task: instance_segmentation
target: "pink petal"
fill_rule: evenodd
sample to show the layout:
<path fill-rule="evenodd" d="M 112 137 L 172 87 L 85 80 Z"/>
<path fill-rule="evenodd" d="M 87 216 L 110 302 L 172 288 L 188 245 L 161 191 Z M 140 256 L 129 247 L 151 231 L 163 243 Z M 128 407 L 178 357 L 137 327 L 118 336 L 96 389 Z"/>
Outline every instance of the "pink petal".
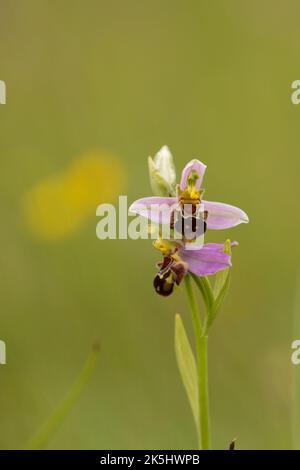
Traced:
<path fill-rule="evenodd" d="M 154 222 L 165 224 L 170 223 L 171 214 L 177 205 L 177 197 L 146 197 L 135 201 L 129 208 L 129 212 L 140 215 Z"/>
<path fill-rule="evenodd" d="M 189 175 L 190 175 L 191 171 L 196 171 L 199 177 L 197 181 L 196 182 L 196 189 L 200 190 L 198 189 L 202 186 L 201 185 L 205 171 L 207 167 L 200 161 L 196 159 L 193 159 L 185 166 L 182 172 L 181 180 L 180 185 L 180 189 L 183 190 L 186 188 Z"/>
<path fill-rule="evenodd" d="M 224 244 L 222 243 L 208 243 L 206 244 L 205 245 L 205 249 L 209 250 L 209 249 L 222 252 L 224 251 Z M 237 241 L 233 241 L 232 243 L 231 241 L 231 247 L 238 246 L 238 242 Z"/>
<path fill-rule="evenodd" d="M 183 261 L 187 262 L 189 266 L 189 271 L 199 276 L 212 275 L 219 271 L 227 268 L 231 266 L 231 257 L 227 254 L 220 250 L 219 244 L 209 244 L 209 246 L 204 245 L 201 249 L 192 251 L 184 250 L 179 253 Z M 219 245 L 214 247 L 211 245 Z"/>
<path fill-rule="evenodd" d="M 204 210 L 208 211 L 207 224 L 207 229 L 213 229 L 217 230 L 230 228 L 240 224 L 241 223 L 248 223 L 249 219 L 246 213 L 237 207 L 230 205 L 222 203 L 206 201 L 202 201 L 204 204 Z"/>
<path fill-rule="evenodd" d="M 197 243 L 184 243 L 186 244 L 182 245 L 184 250 L 186 250 L 190 251 L 195 250 L 193 251 L 200 250 L 204 245 L 206 250 L 212 249 L 211 250 L 223 252 L 224 250 L 224 244 L 222 243 L 206 243 L 205 246 L 203 242 L 202 246 L 197 245 Z M 231 241 L 231 247 L 238 246 L 238 242 L 237 241 L 233 241 L 232 243 Z"/>

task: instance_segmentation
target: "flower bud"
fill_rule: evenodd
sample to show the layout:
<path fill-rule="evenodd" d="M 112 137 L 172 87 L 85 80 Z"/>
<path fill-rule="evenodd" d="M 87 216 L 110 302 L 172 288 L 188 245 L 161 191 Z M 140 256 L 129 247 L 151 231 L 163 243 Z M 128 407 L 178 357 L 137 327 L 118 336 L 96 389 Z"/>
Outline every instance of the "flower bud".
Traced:
<path fill-rule="evenodd" d="M 172 155 L 169 150 L 167 146 L 163 146 L 159 151 L 154 158 L 150 157 L 148 159 L 149 174 L 151 186 L 153 191 L 154 195 L 161 196 L 175 196 L 176 176 L 176 172 L 174 163 Z"/>

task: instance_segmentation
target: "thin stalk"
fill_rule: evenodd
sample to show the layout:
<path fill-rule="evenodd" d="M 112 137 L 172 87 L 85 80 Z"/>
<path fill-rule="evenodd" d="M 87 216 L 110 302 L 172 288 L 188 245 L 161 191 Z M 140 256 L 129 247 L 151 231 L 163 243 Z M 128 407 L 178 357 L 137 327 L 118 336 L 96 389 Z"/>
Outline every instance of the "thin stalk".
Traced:
<path fill-rule="evenodd" d="M 57 429 L 76 402 L 89 381 L 95 369 L 98 357 L 99 349 L 99 345 L 95 344 L 90 352 L 83 368 L 67 395 L 57 407 L 49 419 L 35 435 L 26 448 L 30 450 L 38 450 L 43 448 Z"/>
<path fill-rule="evenodd" d="M 199 397 L 200 419 L 202 449 L 209 450 L 211 446 L 210 437 L 210 421 L 209 404 L 208 381 L 208 363 L 207 359 L 208 349 L 208 336 L 202 336 L 199 341 L 198 352 L 197 356 L 199 375 Z"/>
<path fill-rule="evenodd" d="M 199 418 L 199 449 L 207 450 L 210 449 L 210 422 L 209 409 L 208 386 L 207 348 L 207 336 L 203 336 L 203 331 L 197 304 L 193 291 L 190 275 L 185 276 L 186 289 L 190 307 L 196 340 L 197 360 L 198 388 Z"/>

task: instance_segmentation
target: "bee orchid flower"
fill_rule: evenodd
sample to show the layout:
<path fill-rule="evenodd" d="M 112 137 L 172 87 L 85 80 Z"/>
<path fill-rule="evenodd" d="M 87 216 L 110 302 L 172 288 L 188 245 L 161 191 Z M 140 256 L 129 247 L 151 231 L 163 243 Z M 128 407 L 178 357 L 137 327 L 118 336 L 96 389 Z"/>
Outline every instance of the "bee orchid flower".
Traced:
<path fill-rule="evenodd" d="M 209 243 L 204 245 L 201 249 L 195 250 L 187 250 L 184 245 L 179 243 L 159 239 L 154 242 L 154 247 L 158 249 L 163 255 L 163 261 L 157 264 L 159 271 L 155 277 L 153 285 L 156 291 L 159 295 L 168 296 L 173 292 L 175 285 L 179 285 L 189 272 L 198 276 L 204 276 L 213 275 L 220 271 L 231 267 L 231 256 L 224 252 L 224 245 L 217 243 Z M 238 242 L 232 242 L 230 246 L 236 246 Z"/>
<path fill-rule="evenodd" d="M 129 212 L 143 216 L 156 223 L 164 224 L 168 224 L 172 223 L 172 215 L 178 206 L 182 208 L 185 206 L 190 206 L 195 207 L 201 204 L 204 208 L 205 224 L 205 228 L 217 230 L 226 229 L 236 226 L 242 223 L 249 223 L 248 215 L 240 208 L 224 203 L 208 201 L 202 199 L 204 191 L 201 187 L 202 182 L 207 166 L 198 160 L 193 158 L 183 169 L 180 183 L 177 187 L 177 195 L 172 197 L 164 197 L 160 196 L 150 197 L 145 197 L 137 200 L 129 207 Z"/>

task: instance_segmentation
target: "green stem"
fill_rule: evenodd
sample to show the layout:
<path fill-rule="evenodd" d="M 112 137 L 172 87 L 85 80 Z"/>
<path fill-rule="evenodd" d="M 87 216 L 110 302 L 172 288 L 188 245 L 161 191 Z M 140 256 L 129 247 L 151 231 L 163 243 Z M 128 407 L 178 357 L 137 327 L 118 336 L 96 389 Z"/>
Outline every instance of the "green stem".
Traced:
<path fill-rule="evenodd" d="M 97 361 L 99 349 L 99 345 L 95 344 L 92 349 L 80 374 L 77 378 L 72 387 L 66 396 L 58 406 L 50 418 L 37 433 L 30 442 L 26 449 L 33 450 L 42 449 L 72 408 L 87 384 L 93 372 L 94 372 Z"/>
<path fill-rule="evenodd" d="M 210 449 L 210 424 L 209 409 L 208 386 L 207 348 L 207 336 L 203 335 L 203 331 L 197 304 L 192 287 L 190 275 L 185 276 L 185 283 L 192 316 L 193 325 L 196 339 L 197 361 L 198 385 L 199 420 L 199 449 L 205 450 Z"/>
<path fill-rule="evenodd" d="M 208 366 L 207 357 L 208 347 L 207 349 L 208 337 L 206 336 L 202 336 L 199 341 L 197 359 L 198 364 L 199 382 L 199 397 L 200 419 L 201 439 L 202 445 L 202 449 L 209 450 L 211 445 L 210 440 L 210 424 L 209 405 L 208 382 Z"/>

